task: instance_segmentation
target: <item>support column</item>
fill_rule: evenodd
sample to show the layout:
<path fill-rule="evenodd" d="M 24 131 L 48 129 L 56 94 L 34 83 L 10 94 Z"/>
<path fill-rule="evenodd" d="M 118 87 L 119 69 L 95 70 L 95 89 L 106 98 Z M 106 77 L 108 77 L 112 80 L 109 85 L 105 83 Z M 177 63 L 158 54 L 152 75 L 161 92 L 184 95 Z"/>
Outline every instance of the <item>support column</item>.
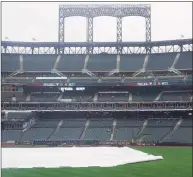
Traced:
<path fill-rule="evenodd" d="M 117 42 L 122 42 L 122 17 L 117 17 Z M 123 49 L 119 46 L 118 45 L 117 52 L 119 54 L 121 54 L 122 50 Z"/>
<path fill-rule="evenodd" d="M 88 17 L 87 20 L 87 41 L 88 43 L 92 43 L 93 41 L 93 18 L 92 17 Z M 92 54 L 93 52 L 93 47 L 87 47 L 87 54 Z"/>
<path fill-rule="evenodd" d="M 146 42 L 150 42 L 151 40 L 151 17 L 147 17 L 145 18 L 146 22 Z"/>
<path fill-rule="evenodd" d="M 63 8 L 59 8 L 59 20 L 58 35 L 58 42 L 64 42 L 64 9 Z"/>
<path fill-rule="evenodd" d="M 64 42 L 64 9 L 63 8 L 59 8 L 59 21 L 58 36 L 58 42 Z M 60 54 L 64 54 L 64 49 L 63 48 L 59 48 L 59 52 Z"/>
<path fill-rule="evenodd" d="M 151 17 L 150 16 L 145 18 L 146 24 L 146 42 L 151 42 Z M 149 46 L 147 47 L 146 48 L 146 53 L 149 54 L 151 53 L 151 47 Z"/>

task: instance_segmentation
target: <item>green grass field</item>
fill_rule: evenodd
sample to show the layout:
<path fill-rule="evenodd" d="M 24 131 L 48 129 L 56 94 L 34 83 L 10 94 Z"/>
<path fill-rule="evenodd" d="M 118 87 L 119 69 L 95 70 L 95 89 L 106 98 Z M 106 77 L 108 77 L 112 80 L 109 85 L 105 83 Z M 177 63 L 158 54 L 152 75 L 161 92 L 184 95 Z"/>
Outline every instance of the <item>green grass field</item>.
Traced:
<path fill-rule="evenodd" d="M 192 177 L 192 148 L 175 147 L 169 148 L 171 147 L 137 147 L 136 149 L 155 155 L 162 155 L 165 160 L 133 164 L 124 165 L 115 167 L 106 168 L 102 167 L 76 168 L 43 169 L 37 168 L 39 169 L 2 169 L 2 177 Z"/>

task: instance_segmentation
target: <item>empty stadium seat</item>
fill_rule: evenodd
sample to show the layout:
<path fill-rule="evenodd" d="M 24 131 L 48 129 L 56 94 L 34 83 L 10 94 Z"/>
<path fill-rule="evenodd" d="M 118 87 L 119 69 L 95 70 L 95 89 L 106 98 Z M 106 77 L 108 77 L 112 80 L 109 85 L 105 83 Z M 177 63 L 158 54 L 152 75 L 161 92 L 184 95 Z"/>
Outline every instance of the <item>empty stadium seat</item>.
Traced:
<path fill-rule="evenodd" d="M 100 141 L 105 140 L 110 140 L 111 132 L 111 128 L 107 127 L 94 128 L 92 127 L 93 128 L 88 128 L 85 134 L 84 139 L 85 140 L 102 140 Z"/>
<path fill-rule="evenodd" d="M 1 97 L 2 101 L 9 101 L 10 102 L 14 100 L 11 98 L 15 97 L 15 101 L 25 101 L 26 100 L 26 96 L 22 93 L 24 92 L 7 92 L 9 91 L 5 92 L 7 91 L 2 91 L 1 93 Z"/>
<path fill-rule="evenodd" d="M 160 141 L 167 133 L 173 129 L 172 127 L 146 127 L 144 131 L 143 132 L 142 141 L 148 142 L 151 143 Z"/>
<path fill-rule="evenodd" d="M 113 123 L 113 119 L 107 118 L 109 119 L 103 119 L 100 118 L 96 119 L 91 119 L 89 125 L 89 127 L 111 127 Z"/>
<path fill-rule="evenodd" d="M 169 69 L 172 65 L 174 61 L 177 54 L 178 53 L 164 53 L 162 54 L 153 54 L 149 55 L 149 57 L 146 69 L 149 70 L 168 70 L 168 67 Z"/>
<path fill-rule="evenodd" d="M 126 140 L 130 141 L 137 136 L 137 135 L 141 128 L 137 127 L 121 127 L 117 128 L 115 132 L 114 137 L 113 139 L 116 140 Z"/>
<path fill-rule="evenodd" d="M 175 66 L 176 69 L 188 69 L 192 70 L 192 60 L 193 60 L 192 56 L 192 52 L 182 52 L 181 54 L 180 52 L 180 56 L 178 60 L 178 61 Z"/>
<path fill-rule="evenodd" d="M 163 92 L 163 93 L 160 98 L 161 101 L 189 101 L 191 96 L 189 92 L 185 92 L 181 91 L 182 92 Z"/>
<path fill-rule="evenodd" d="M 56 69 L 60 71 L 81 71 L 84 67 L 84 61 L 86 56 L 84 55 L 62 55 L 60 60 L 58 64 Z"/>
<path fill-rule="evenodd" d="M 13 72 L 19 69 L 20 69 L 20 65 L 19 56 L 18 54 L 1 54 L 1 66 L 2 72 Z"/>
<path fill-rule="evenodd" d="M 83 128 L 79 128 L 79 127 L 77 128 L 61 128 L 55 132 L 54 133 L 50 138 L 50 140 L 62 140 L 60 141 L 65 140 L 78 140 L 80 137 L 81 133 L 83 130 Z"/>
<path fill-rule="evenodd" d="M 27 141 L 40 140 L 47 140 L 50 135 L 52 134 L 55 129 L 53 128 L 42 128 L 44 127 L 38 128 L 32 128 L 34 127 L 31 128 L 22 134 L 24 135 L 21 136 L 21 140 L 23 141 Z"/>
<path fill-rule="evenodd" d="M 129 55 L 121 55 L 120 64 L 120 71 L 124 72 L 131 71 L 131 72 L 133 71 L 137 71 L 143 67 L 144 59 L 145 59 L 145 55 L 141 54 L 140 55 L 136 54 L 133 54 Z"/>
<path fill-rule="evenodd" d="M 165 140 L 164 142 L 168 142 L 179 143 L 183 143 L 192 144 L 192 127 L 179 127 L 179 129 L 178 129 L 172 134 L 170 138 Z"/>
<path fill-rule="evenodd" d="M 22 133 L 22 131 L 20 130 L 3 130 L 5 131 L 1 131 L 1 136 L 2 140 L 0 140 L 4 142 L 7 141 L 18 141 L 19 140 Z"/>
<path fill-rule="evenodd" d="M 117 119 L 117 122 L 116 127 L 141 127 L 143 124 L 144 120 L 143 119 L 139 119 L 135 118 L 136 119 Z"/>
<path fill-rule="evenodd" d="M 51 71 L 51 69 L 53 69 L 55 61 L 57 57 L 57 55 L 43 54 L 39 55 L 41 54 L 34 54 L 32 55 L 23 55 L 23 67 L 24 71 Z"/>
<path fill-rule="evenodd" d="M 37 101 L 48 102 L 53 102 L 51 101 L 56 102 L 60 94 L 61 93 L 53 92 L 45 92 L 43 93 L 32 93 L 30 97 L 31 101 L 35 101 L 33 102 Z"/>
<path fill-rule="evenodd" d="M 102 93 L 98 93 L 98 101 L 101 102 L 119 102 L 124 101 L 122 102 L 127 102 L 129 98 L 129 93 L 117 93 L 119 92 L 115 93 L 109 93 L 111 92 L 105 93 L 106 92 Z"/>
<path fill-rule="evenodd" d="M 23 119 L 24 120 L 32 113 L 30 112 L 8 112 L 7 119 L 10 120 L 15 120 L 13 119 L 17 120 L 21 119 L 22 120 Z"/>
<path fill-rule="evenodd" d="M 110 71 L 114 69 L 116 69 L 116 59 L 117 55 L 105 54 L 104 55 L 100 54 L 101 55 L 90 55 L 89 58 L 87 65 L 87 69 L 91 71 Z"/>

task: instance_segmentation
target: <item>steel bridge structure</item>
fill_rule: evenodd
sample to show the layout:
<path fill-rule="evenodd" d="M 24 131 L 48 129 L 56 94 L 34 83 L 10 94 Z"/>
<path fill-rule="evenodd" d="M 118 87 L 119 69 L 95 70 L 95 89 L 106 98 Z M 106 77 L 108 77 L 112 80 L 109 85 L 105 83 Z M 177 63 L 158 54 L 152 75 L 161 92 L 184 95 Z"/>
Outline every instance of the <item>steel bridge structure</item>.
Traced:
<path fill-rule="evenodd" d="M 60 5 L 59 8 L 59 14 L 58 41 L 60 42 L 64 42 L 65 40 L 65 24 L 64 22 L 65 18 L 73 16 L 79 16 L 86 17 L 87 25 L 87 30 L 86 28 L 87 35 L 86 35 L 88 44 L 89 43 L 93 43 L 93 21 L 94 17 L 103 16 L 111 16 L 116 18 L 117 20 L 117 41 L 118 43 L 122 42 L 122 18 L 128 16 L 140 16 L 145 18 L 146 26 L 145 24 L 146 36 L 146 42 L 150 42 L 151 40 L 151 6 L 149 5 L 142 5 L 144 4 L 139 5 L 129 4 L 131 5 L 125 4 L 117 4 L 107 5 L 105 4 L 101 5 L 95 4 L 91 4 L 93 5 Z M 87 48 L 87 53 L 92 54 L 93 52 L 93 47 L 89 45 Z M 117 46 L 117 52 L 120 53 L 122 49 L 121 46 Z M 64 51 L 61 47 L 60 52 L 61 53 L 65 52 Z M 149 51 L 148 47 L 147 50 Z"/>
<path fill-rule="evenodd" d="M 93 50 L 93 54 L 99 54 L 104 52 L 110 54 L 145 54 L 149 51 L 146 50 L 149 49 L 151 54 L 152 53 L 162 53 L 177 52 L 181 52 L 192 51 L 192 39 L 185 39 L 181 40 L 172 40 L 162 41 L 140 42 L 94 42 L 90 43 L 86 42 L 35 42 L 26 42 L 6 41 L 2 41 L 1 44 L 1 53 L 30 54 L 60 54 L 60 49 L 62 49 L 65 55 L 66 54 L 89 54 L 87 48 L 92 48 Z M 117 50 L 118 46 L 122 48 L 121 52 Z"/>

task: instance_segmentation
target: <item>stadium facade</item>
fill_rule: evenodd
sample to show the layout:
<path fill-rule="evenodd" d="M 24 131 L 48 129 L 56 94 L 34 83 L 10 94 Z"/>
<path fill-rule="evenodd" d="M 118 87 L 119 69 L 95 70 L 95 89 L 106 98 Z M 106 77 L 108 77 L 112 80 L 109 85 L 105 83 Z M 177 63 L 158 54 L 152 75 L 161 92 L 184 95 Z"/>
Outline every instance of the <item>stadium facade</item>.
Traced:
<path fill-rule="evenodd" d="M 151 15 L 149 6 L 97 6 L 81 7 L 73 6 L 59 6 L 59 42 L 23 42 L 1 41 L 1 66 L 2 84 L 1 89 L 2 145 L 11 145 L 48 145 L 52 146 L 59 145 L 108 145 L 149 144 L 192 145 L 192 39 L 161 41 L 151 42 Z M 122 31 L 121 18 L 128 15 L 139 15 L 146 18 L 146 42 L 122 42 Z M 117 42 L 93 42 L 93 17 L 108 14 L 117 17 Z M 88 20 L 87 42 L 64 42 L 64 17 L 79 15 L 86 16 Z"/>

